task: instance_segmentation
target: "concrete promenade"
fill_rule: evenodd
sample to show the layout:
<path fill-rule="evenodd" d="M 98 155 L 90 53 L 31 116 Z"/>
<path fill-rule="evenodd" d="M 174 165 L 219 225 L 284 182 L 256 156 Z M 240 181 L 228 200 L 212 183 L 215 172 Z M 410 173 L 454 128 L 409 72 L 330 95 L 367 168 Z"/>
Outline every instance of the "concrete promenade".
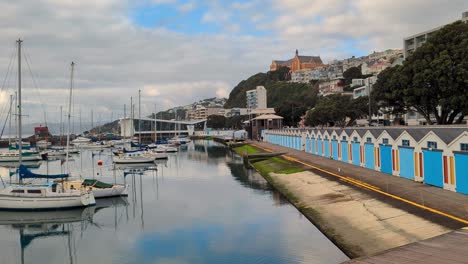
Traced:
<path fill-rule="evenodd" d="M 468 230 L 461 229 L 442 235 L 389 250 L 373 256 L 369 257 L 352 260 L 344 262 L 348 264 L 394 264 L 398 263 L 417 264 L 437 264 L 441 263 L 448 264 L 459 264 L 468 263 Z"/>
<path fill-rule="evenodd" d="M 319 175 L 333 178 L 351 184 L 382 197 L 386 202 L 393 203 L 398 207 L 411 211 L 422 216 L 426 219 L 449 226 L 453 229 L 460 228 L 468 225 L 468 195 L 461 194 L 445 190 L 398 177 L 353 165 L 314 155 L 304 152 L 264 142 L 251 141 L 250 143 L 269 151 L 280 152 L 287 152 L 286 158 L 301 164 L 307 169 Z"/>

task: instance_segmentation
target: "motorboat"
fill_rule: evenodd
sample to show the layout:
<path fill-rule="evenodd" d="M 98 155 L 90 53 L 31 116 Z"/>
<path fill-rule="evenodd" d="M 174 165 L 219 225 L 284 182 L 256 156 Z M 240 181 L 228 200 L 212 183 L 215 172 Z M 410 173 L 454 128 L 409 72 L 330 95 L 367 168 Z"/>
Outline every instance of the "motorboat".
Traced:
<path fill-rule="evenodd" d="M 178 136 L 173 138 L 167 141 L 170 142 L 168 143 L 179 145 L 184 145 L 191 142 L 190 138 L 189 138 L 186 136 Z"/>
<path fill-rule="evenodd" d="M 108 148 L 112 147 L 112 145 L 104 143 L 105 142 L 92 142 L 94 143 L 81 144 L 77 146 L 81 149 L 101 149 Z"/>
<path fill-rule="evenodd" d="M 83 137 L 78 137 L 71 141 L 72 144 L 75 145 L 87 144 L 91 142 L 91 139 Z"/>
<path fill-rule="evenodd" d="M 45 155 L 48 157 L 46 158 L 58 159 L 62 158 L 66 156 L 66 152 L 64 150 L 58 149 L 49 149 L 42 152 L 41 151 L 41 155 Z"/>
<path fill-rule="evenodd" d="M 172 145 L 168 144 L 152 144 L 147 147 L 152 151 L 159 153 L 173 153 L 178 152 L 178 148 Z"/>
<path fill-rule="evenodd" d="M 149 155 L 145 152 L 141 151 L 136 151 L 138 152 L 130 152 L 118 154 L 113 155 L 113 162 L 117 164 L 128 164 L 147 163 L 153 163 L 156 158 L 154 155 Z"/>
<path fill-rule="evenodd" d="M 128 196 L 127 190 L 127 186 L 120 184 L 111 184 L 107 183 L 94 179 L 76 179 L 74 180 L 68 180 L 59 182 L 63 189 L 68 190 L 72 190 L 79 189 L 85 191 L 92 191 L 95 198 L 103 198 L 121 196 Z"/>

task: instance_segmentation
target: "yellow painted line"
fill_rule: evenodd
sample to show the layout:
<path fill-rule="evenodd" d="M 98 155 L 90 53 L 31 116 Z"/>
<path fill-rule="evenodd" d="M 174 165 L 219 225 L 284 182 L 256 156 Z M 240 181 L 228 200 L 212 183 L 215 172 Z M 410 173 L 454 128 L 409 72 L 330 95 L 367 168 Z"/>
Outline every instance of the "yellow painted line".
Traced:
<path fill-rule="evenodd" d="M 461 229 L 465 230 L 468 230 L 468 227 L 464 227 Z"/>
<path fill-rule="evenodd" d="M 295 158 L 285 155 L 283 157 L 291 161 L 297 162 L 311 168 L 324 172 L 328 174 L 339 178 L 345 181 L 350 182 L 363 188 L 368 189 L 381 194 L 395 199 L 417 207 L 431 212 L 451 219 L 468 225 L 468 220 L 463 219 L 458 217 L 421 204 L 412 201 L 389 193 L 382 190 L 377 187 L 354 179 L 351 182 L 350 177 L 346 177 L 324 169 L 315 166 L 301 161 Z M 268 152 L 272 152 L 270 149 L 264 148 L 255 144 L 251 144 L 256 147 L 264 150 Z"/>

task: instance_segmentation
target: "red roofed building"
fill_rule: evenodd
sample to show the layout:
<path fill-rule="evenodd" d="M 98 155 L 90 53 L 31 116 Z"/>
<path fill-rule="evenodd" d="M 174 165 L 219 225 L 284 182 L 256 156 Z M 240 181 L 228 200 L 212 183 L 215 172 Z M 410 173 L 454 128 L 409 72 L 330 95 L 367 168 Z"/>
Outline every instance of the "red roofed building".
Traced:
<path fill-rule="evenodd" d="M 297 49 L 296 49 L 296 53 L 294 58 L 285 61 L 273 60 L 270 66 L 270 71 L 274 71 L 278 69 L 279 67 L 284 66 L 289 67 L 293 73 L 294 72 L 300 70 L 308 69 L 313 70 L 324 65 L 320 57 L 321 56 L 300 56 Z"/>

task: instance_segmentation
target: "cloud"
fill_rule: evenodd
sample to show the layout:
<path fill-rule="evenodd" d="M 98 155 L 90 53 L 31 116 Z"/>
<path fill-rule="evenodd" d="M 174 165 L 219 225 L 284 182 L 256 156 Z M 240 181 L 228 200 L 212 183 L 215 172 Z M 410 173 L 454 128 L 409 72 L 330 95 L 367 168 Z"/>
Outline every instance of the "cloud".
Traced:
<path fill-rule="evenodd" d="M 0 74 L 5 75 L 18 37 L 24 38 L 24 53 L 28 56 L 31 69 L 35 76 L 40 93 L 35 87 L 26 64 L 23 68 L 25 111 L 31 121 L 42 119 L 41 101 L 51 122 L 59 120 L 59 105 L 66 106 L 69 81 L 69 64 L 72 60 L 76 62 L 74 109 L 102 111 L 102 115 L 123 112 L 123 104 L 129 105 L 130 97 L 136 98 L 139 88 L 143 93 L 143 108 L 151 114 L 155 103 L 159 109 L 187 104 L 206 97 L 225 96 L 240 81 L 260 71 L 266 71 L 272 59 L 286 59 L 292 57 L 296 48 L 301 54 L 320 55 L 324 61 L 390 48 L 401 48 L 403 37 L 460 19 L 461 10 L 468 10 L 468 2 L 464 0 L 442 1 L 436 0 L 390 1 L 355 0 L 261 0 L 232 2 L 223 0 L 200 1 L 152 0 L 104 0 L 100 1 L 88 0 L 79 1 L 65 0 L 19 0 L 0 2 L 2 13 L 0 43 Z M 160 23 L 153 27 L 141 27 L 132 20 L 133 10 L 152 4 L 168 23 Z M 5 85 L 6 95 L 0 98 L 0 109 L 5 109 L 8 97 L 16 88 L 16 70 L 14 66 Z M 176 30 L 182 25 L 192 25 L 184 32 Z"/>
<path fill-rule="evenodd" d="M 183 4 L 178 7 L 178 10 L 183 13 L 186 13 L 191 11 L 195 9 L 196 8 L 196 4 L 193 2 L 188 2 L 184 4 Z"/>

